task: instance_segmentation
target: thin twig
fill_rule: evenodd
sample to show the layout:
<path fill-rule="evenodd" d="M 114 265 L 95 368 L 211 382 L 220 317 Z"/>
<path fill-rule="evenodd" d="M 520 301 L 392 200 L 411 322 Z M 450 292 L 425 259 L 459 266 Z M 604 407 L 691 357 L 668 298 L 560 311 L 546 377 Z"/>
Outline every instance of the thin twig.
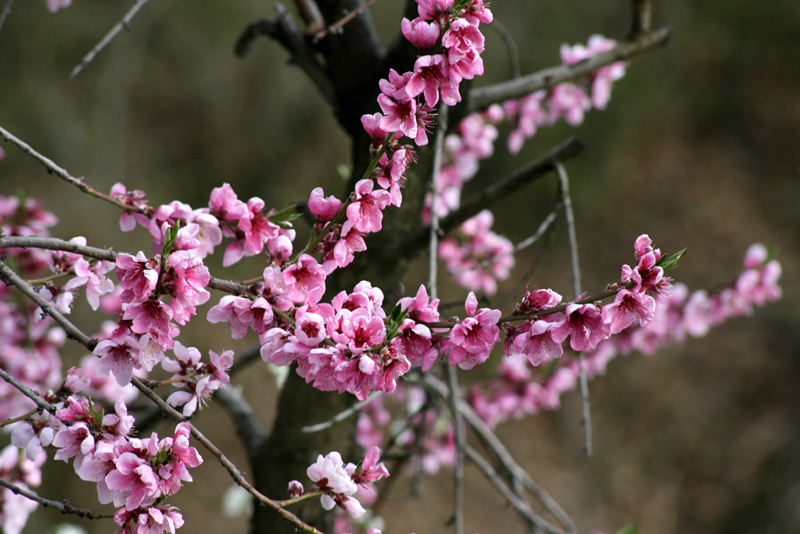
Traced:
<path fill-rule="evenodd" d="M 578 299 L 582 293 L 581 284 L 581 274 L 579 262 L 576 228 L 569 190 L 569 179 L 561 162 L 556 164 L 568 230 L 574 289 L 575 294 L 574 298 Z M 580 382 L 581 386 L 583 415 L 583 423 L 585 435 L 585 449 L 587 456 L 592 457 L 592 433 L 588 383 L 583 352 L 578 352 Z"/>
<path fill-rule="evenodd" d="M 671 31 L 669 28 L 663 28 L 641 35 L 632 41 L 624 41 L 619 43 L 612 49 L 594 56 L 574 65 L 560 65 L 512 80 L 471 90 L 468 99 L 470 112 L 486 109 L 491 105 L 530 94 L 538 90 L 543 89 L 590 74 L 600 68 L 616 62 L 625 60 L 653 47 L 666 43 Z"/>
<path fill-rule="evenodd" d="M 495 17 L 489 27 L 496 31 L 505 44 L 508 53 L 512 79 L 517 79 L 521 77 L 521 72 L 517 47 L 513 37 L 504 25 Z"/>
<path fill-rule="evenodd" d="M 313 34 L 324 29 L 325 25 L 325 21 L 315 0 L 295 0 L 294 2 L 302 19 L 306 25 L 308 34 Z"/>
<path fill-rule="evenodd" d="M 560 201 L 540 225 L 535 233 L 517 244 L 510 250 L 496 255 L 486 259 L 473 266 L 459 269 L 450 272 L 456 274 L 484 268 L 507 256 L 512 255 L 536 243 L 545 233 L 555 221 L 559 210 L 564 206 Z"/>
<path fill-rule="evenodd" d="M 652 15 L 652 7 L 651 0 L 632 0 L 632 24 L 631 29 L 626 39 L 628 41 L 636 39 L 637 37 L 650 31 Z"/>
<path fill-rule="evenodd" d="M 528 269 L 513 287 L 503 297 L 495 307 L 497 309 L 503 309 L 508 302 L 512 298 L 516 299 L 527 285 L 529 281 L 544 258 L 545 254 L 553 240 L 555 233 L 555 225 L 551 225 L 548 230 L 545 237 L 545 242 L 534 260 Z"/>
<path fill-rule="evenodd" d="M 327 102 L 336 108 L 338 104 L 336 91 L 332 82 L 326 71 L 320 63 L 315 52 L 307 44 L 305 35 L 301 32 L 293 18 L 282 4 L 276 4 L 275 9 L 277 14 L 276 21 L 262 20 L 248 26 L 239 38 L 235 46 L 235 53 L 241 57 L 245 56 L 254 38 L 261 35 L 266 35 L 279 42 L 290 53 L 292 62 L 302 69 L 316 86 Z"/>
<path fill-rule="evenodd" d="M 56 238 L 47 238 L 32 236 L 28 237 L 12 236 L 0 236 L 0 249 L 7 248 L 35 248 L 65 251 L 106 261 L 114 262 L 120 253 L 115 251 L 82 245 Z M 211 276 L 207 287 L 235 295 L 241 295 L 250 292 L 250 286 L 244 285 L 234 281 L 221 279 Z"/>
<path fill-rule="evenodd" d="M 4 23 L 7 17 L 11 12 L 11 8 L 13 4 L 14 0 L 7 0 L 7 1 L 3 9 L 2 13 L 0 13 L 0 29 L 2 29 Z"/>
<path fill-rule="evenodd" d="M 351 11 L 335 23 L 315 33 L 312 41 L 315 45 L 329 33 L 336 33 L 340 31 L 342 27 L 355 18 L 360 13 L 368 8 L 377 2 L 377 0 L 370 0 L 363 4 L 356 9 Z"/>
<path fill-rule="evenodd" d="M 382 391 L 373 391 L 366 399 L 355 404 L 326 421 L 317 424 L 306 426 L 301 428 L 301 432 L 308 433 L 313 433 L 328 429 L 337 423 L 345 420 L 360 410 L 360 409 L 369 404 L 379 396 L 382 395 Z"/>
<path fill-rule="evenodd" d="M 70 175 L 69 172 L 56 164 L 51 160 L 36 151 L 26 143 L 19 139 L 0 126 L 0 135 L 2 135 L 5 141 L 10 141 L 24 152 L 30 155 L 41 163 L 47 169 L 49 173 L 55 174 L 67 182 L 77 187 L 83 192 L 111 203 L 129 212 L 134 212 L 147 214 L 147 210 L 126 204 L 108 195 L 99 192 L 86 184 L 82 178 L 76 178 Z"/>
<path fill-rule="evenodd" d="M 93 60 L 95 56 L 111 42 L 122 29 L 130 31 L 129 24 L 135 15 L 148 0 L 137 0 L 134 5 L 123 17 L 120 22 L 115 25 L 101 40 L 94 48 L 87 53 L 76 67 L 72 70 L 68 76 L 68 80 L 72 80 L 81 70 Z"/>
<path fill-rule="evenodd" d="M 440 221 L 440 232 L 447 233 L 481 211 L 492 206 L 517 191 L 522 187 L 555 170 L 555 163 L 573 157 L 583 149 L 583 143 L 575 137 L 571 137 L 550 150 L 543 156 L 526 164 L 507 177 L 491 185 L 465 202 L 458 208 Z M 406 258 L 414 255 L 429 242 L 430 232 L 430 227 L 424 227 L 406 239 L 399 242 L 395 245 L 393 257 Z"/>
<path fill-rule="evenodd" d="M 42 498 L 35 493 L 13 484 L 0 477 L 0 485 L 10 490 L 14 493 L 25 497 L 40 504 L 45 507 L 51 507 L 59 511 L 63 514 L 74 514 L 79 517 L 91 520 L 105 518 L 112 518 L 114 515 L 106 515 L 87 509 L 76 508 L 69 504 L 68 500 L 60 501 L 55 501 Z"/>
<path fill-rule="evenodd" d="M 477 466 L 483 471 L 488 480 L 494 485 L 529 526 L 537 528 L 551 534 L 563 533 L 564 531 L 556 527 L 537 514 L 530 508 L 529 504 L 513 491 L 500 476 L 492 465 L 477 451 L 472 447 L 467 445 L 464 450 L 467 457 Z"/>
<path fill-rule="evenodd" d="M 444 138 L 447 130 L 448 114 L 449 107 L 443 103 L 439 109 L 438 122 L 434 146 L 433 165 L 431 179 L 431 207 L 429 280 L 428 285 L 431 299 L 438 299 L 438 253 L 439 219 L 437 214 L 438 186 L 443 154 Z M 454 421 L 456 445 L 456 461 L 453 472 L 454 476 L 454 500 L 453 513 L 455 534 L 463 534 L 463 503 L 464 499 L 463 484 L 464 477 L 463 452 L 466 442 L 465 429 L 458 410 L 459 392 L 457 372 L 455 367 L 448 366 L 447 373 L 450 386 L 450 393 L 449 400 Z"/>
<path fill-rule="evenodd" d="M 567 532 L 572 534 L 576 532 L 574 523 L 571 519 L 551 496 L 534 482 L 528 474 L 515 460 L 502 442 L 465 400 L 459 400 L 458 408 L 465 420 L 493 453 L 505 470 L 514 478 L 521 480 L 525 488 L 540 501 L 540 502 L 553 516 L 557 518 Z M 449 398 L 448 387 L 440 380 L 427 372 L 422 381 L 422 385 L 428 386 L 435 393 L 443 399 Z"/>
<path fill-rule="evenodd" d="M 438 201 L 438 190 L 439 176 L 441 171 L 444 140 L 447 131 L 448 113 L 449 107 L 443 104 L 442 105 L 437 118 L 437 128 L 435 136 L 433 162 L 431 177 L 431 223 L 428 230 L 429 242 L 429 272 L 428 289 L 432 300 L 438 298 L 438 257 L 439 219 L 436 206 Z"/>
<path fill-rule="evenodd" d="M 0 260 L 0 278 L 8 284 L 16 287 L 26 296 L 42 309 L 45 314 L 51 316 L 65 331 L 67 335 L 77 340 L 91 351 L 93 351 L 98 341 L 88 336 L 66 319 L 63 314 L 48 303 L 35 291 L 33 287 L 20 277 L 4 262 Z"/>
<path fill-rule="evenodd" d="M 46 411 L 52 414 L 56 414 L 56 410 L 55 406 L 42 399 L 39 393 L 16 380 L 0 367 L 0 378 L 2 378 L 32 400 L 41 410 Z M 5 265 L 0 261 L 0 273 Z"/>

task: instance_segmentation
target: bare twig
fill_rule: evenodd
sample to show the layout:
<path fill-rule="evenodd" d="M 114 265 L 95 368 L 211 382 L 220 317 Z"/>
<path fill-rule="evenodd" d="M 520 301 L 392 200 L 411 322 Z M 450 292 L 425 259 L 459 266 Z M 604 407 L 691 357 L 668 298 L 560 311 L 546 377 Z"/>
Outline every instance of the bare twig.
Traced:
<path fill-rule="evenodd" d="M 559 202 L 540 225 L 535 233 L 517 244 L 509 251 L 501 253 L 486 259 L 473 266 L 455 270 L 450 274 L 456 274 L 483 268 L 492 264 L 504 257 L 515 254 L 520 251 L 536 243 L 547 231 L 555 221 L 559 210 L 563 207 L 563 203 Z"/>
<path fill-rule="evenodd" d="M 19 139 L 0 126 L 0 133 L 5 141 L 10 141 L 24 152 L 30 155 L 41 163 L 47 169 L 49 173 L 55 174 L 67 182 L 77 187 L 83 192 L 111 203 L 129 212 L 147 213 L 146 211 L 124 203 L 100 192 L 87 185 L 82 178 L 76 178 L 70 175 L 67 171 L 56 164 L 51 160 L 36 151 L 26 143 Z"/>
<path fill-rule="evenodd" d="M 295 0 L 295 4 L 302 18 L 306 25 L 308 34 L 314 34 L 324 29 L 325 25 L 325 21 L 315 0 Z"/>
<path fill-rule="evenodd" d="M 55 414 L 56 410 L 55 406 L 42 399 L 39 393 L 16 380 L 0 367 L 0 377 L 16 388 L 35 403 L 41 410 L 46 411 L 52 414 Z M 2 269 L 7 267 L 0 261 L 0 277 L 2 277 Z"/>
<path fill-rule="evenodd" d="M 556 527 L 534 512 L 526 501 L 516 494 L 500 476 L 492 465 L 477 451 L 472 447 L 467 445 L 464 450 L 467 457 L 477 466 L 483 471 L 488 480 L 495 486 L 528 525 L 530 527 L 536 528 L 550 534 L 558 534 L 565 531 Z"/>
<path fill-rule="evenodd" d="M 345 420 L 356 413 L 362 408 L 372 402 L 372 401 L 383 393 L 380 391 L 373 391 L 367 398 L 353 405 L 326 421 L 313 425 L 306 426 L 301 428 L 301 432 L 308 433 L 313 433 L 328 429 L 337 423 Z"/>
<path fill-rule="evenodd" d="M 560 83 L 564 82 L 590 74 L 600 68 L 615 62 L 625 60 L 653 47 L 665 43 L 671 33 L 668 27 L 638 36 L 634 41 L 624 41 L 619 43 L 612 49 L 594 56 L 574 65 L 561 65 L 521 77 L 521 78 L 471 90 L 468 99 L 470 112 L 484 109 L 495 103 L 528 95 L 540 89 L 548 88 Z"/>
<path fill-rule="evenodd" d="M 632 0 L 632 26 L 626 40 L 630 41 L 635 39 L 641 35 L 650 31 L 652 14 L 652 5 L 651 0 Z"/>
<path fill-rule="evenodd" d="M 67 335 L 75 339 L 92 351 L 98 342 L 85 334 L 71 323 L 63 314 L 48 303 L 35 291 L 31 285 L 17 275 L 13 270 L 9 268 L 5 262 L 0 261 L 0 278 L 8 284 L 16 287 L 42 309 L 45 314 L 49 315 L 66 331 Z"/>
<path fill-rule="evenodd" d="M 90 52 L 86 54 L 77 66 L 72 70 L 68 76 L 69 80 L 73 79 L 81 70 L 93 60 L 95 56 L 111 42 L 121 30 L 130 31 L 130 22 L 140 9 L 146 4 L 148 0 L 136 0 L 136 3 L 131 8 L 123 17 L 120 22 L 115 25 L 100 41 Z"/>
<path fill-rule="evenodd" d="M 569 190 L 569 179 L 563 166 L 559 161 L 556 165 L 560 183 L 560 187 L 568 230 L 575 299 L 579 298 L 582 292 L 581 285 L 581 274 L 579 262 L 576 228 Z M 588 383 L 583 352 L 578 352 L 580 381 L 581 387 L 583 415 L 583 423 L 585 435 L 585 449 L 587 456 L 592 457 L 592 433 Z"/>
<path fill-rule="evenodd" d="M 321 30 L 314 33 L 313 43 L 317 43 L 329 33 L 334 33 L 338 32 L 349 22 L 355 18 L 358 14 L 367 9 L 377 2 L 377 0 L 370 0 L 355 9 L 351 11 L 335 23 Z"/>
<path fill-rule="evenodd" d="M 438 200 L 438 185 L 442 162 L 444 139 L 447 131 L 448 113 L 449 107 L 442 103 L 437 119 L 437 128 L 434 143 L 433 165 L 431 175 L 431 224 L 428 231 L 429 241 L 429 273 L 428 288 L 432 300 L 438 297 L 438 257 L 439 219 L 436 207 Z"/>
<path fill-rule="evenodd" d="M 489 27 L 496 31 L 505 44 L 508 53 L 512 79 L 517 79 L 521 77 L 521 73 L 517 48 L 516 44 L 512 36 L 505 26 L 501 24 L 499 20 L 495 17 Z"/>
<path fill-rule="evenodd" d="M 533 481 L 525 470 L 517 464 L 503 443 L 464 399 L 459 401 L 458 408 L 465 420 L 493 453 L 502 466 L 512 477 L 520 480 L 528 491 L 537 498 L 546 509 L 557 518 L 567 532 L 572 534 L 576 532 L 574 523 L 553 498 Z M 429 373 L 424 376 L 422 383 L 443 399 L 449 398 L 448 387 L 439 379 Z"/>
<path fill-rule="evenodd" d="M 2 29 L 4 23 L 7 17 L 11 12 L 11 8 L 13 4 L 14 0 L 7 0 L 2 12 L 0 14 L 0 29 Z"/>
<path fill-rule="evenodd" d="M 467 446 L 465 427 L 459 410 L 460 392 L 457 373 L 457 367 L 448 365 L 448 378 L 450 393 L 449 400 L 453 414 L 453 419 L 455 430 L 456 452 L 456 463 L 454 467 L 454 520 L 455 534 L 463 534 L 464 530 L 463 512 L 464 500 L 464 493 L 463 489 L 464 477 L 464 452 Z"/>
<path fill-rule="evenodd" d="M 105 518 L 112 518 L 114 515 L 104 515 L 88 509 L 77 508 L 70 505 L 68 500 L 60 501 L 55 501 L 42 498 L 35 493 L 26 489 L 13 484 L 0 477 L 0 485 L 10 490 L 14 493 L 25 497 L 40 504 L 45 507 L 51 507 L 59 511 L 63 514 L 74 514 L 79 517 L 91 520 Z"/>
<path fill-rule="evenodd" d="M 555 163 L 569 158 L 580 152 L 584 146 L 582 142 L 575 137 L 571 137 L 559 145 L 551 149 L 548 153 L 520 168 L 509 176 L 490 186 L 465 202 L 457 209 L 440 221 L 440 229 L 442 233 L 447 233 L 482 210 L 490 207 L 515 192 L 522 187 L 555 170 Z M 394 256 L 399 258 L 410 257 L 427 244 L 430 236 L 430 227 L 425 227 L 396 245 Z"/>

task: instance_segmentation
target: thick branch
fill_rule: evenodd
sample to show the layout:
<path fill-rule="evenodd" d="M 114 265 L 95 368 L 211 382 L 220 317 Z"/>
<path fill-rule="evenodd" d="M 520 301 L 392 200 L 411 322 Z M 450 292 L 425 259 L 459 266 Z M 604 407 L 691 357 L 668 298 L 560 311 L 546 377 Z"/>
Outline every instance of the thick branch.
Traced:
<path fill-rule="evenodd" d="M 574 137 L 568 139 L 552 149 L 542 157 L 537 159 L 522 167 L 506 178 L 488 187 L 483 191 L 462 204 L 459 208 L 440 221 L 441 232 L 449 232 L 465 221 L 483 210 L 492 206 L 515 192 L 523 186 L 555 170 L 556 163 L 574 156 L 581 151 L 584 145 L 581 141 Z M 394 254 L 399 258 L 409 258 L 414 256 L 419 250 L 425 246 L 430 234 L 430 227 L 424 227 L 408 238 L 402 241 L 395 247 Z"/>
<path fill-rule="evenodd" d="M 263 444 L 267 438 L 267 434 L 249 404 L 243 397 L 240 391 L 234 387 L 226 387 L 215 392 L 214 398 L 219 401 L 230 415 L 232 420 L 237 429 L 240 438 L 246 449 L 248 456 L 252 456 Z"/>
<path fill-rule="evenodd" d="M 277 15 L 275 21 L 261 20 L 248 26 L 235 45 L 235 53 L 242 58 L 247 52 L 253 39 L 261 35 L 266 35 L 279 42 L 289 53 L 291 57 L 291 62 L 301 68 L 311 80 L 331 107 L 337 108 L 337 99 L 334 87 L 327 73 L 317 59 L 313 50 L 307 45 L 305 37 L 298 27 L 293 18 L 282 4 L 276 4 L 275 8 Z"/>
<path fill-rule="evenodd" d="M 652 32 L 640 35 L 634 41 L 623 41 L 611 50 L 599 54 L 574 65 L 562 65 L 544 70 L 516 79 L 472 90 L 469 94 L 469 111 L 476 111 L 485 109 L 491 105 L 530 94 L 538 90 L 543 89 L 590 74 L 600 68 L 629 58 L 658 45 L 665 44 L 671 32 L 670 28 L 662 28 Z"/>

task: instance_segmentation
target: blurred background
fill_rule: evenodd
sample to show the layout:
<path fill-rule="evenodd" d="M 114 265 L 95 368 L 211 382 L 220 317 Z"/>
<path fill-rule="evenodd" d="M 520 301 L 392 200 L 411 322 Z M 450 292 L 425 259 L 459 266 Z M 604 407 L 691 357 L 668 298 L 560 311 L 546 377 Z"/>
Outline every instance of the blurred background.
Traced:
<path fill-rule="evenodd" d="M 784 300 L 649 358 L 637 355 L 613 361 L 606 376 L 591 382 L 595 456 L 584 457 L 579 394 L 566 394 L 561 410 L 500 427 L 499 432 L 513 453 L 576 520 L 580 533 L 595 529 L 610 533 L 635 520 L 645 534 L 800 533 L 800 292 L 798 274 L 800 219 L 800 4 L 796 0 L 704 2 L 654 0 L 654 27 L 669 26 L 674 30 L 668 45 L 635 58 L 604 112 L 592 111 L 579 129 L 563 124 L 541 131 L 516 157 L 509 156 L 502 140 L 465 195 L 497 179 L 571 135 L 578 135 L 588 148 L 569 164 L 585 288 L 595 290 L 618 278 L 620 265 L 631 261 L 634 237 L 647 232 L 664 252 L 690 249 L 674 277 L 696 290 L 725 282 L 737 275 L 746 248 L 755 241 L 781 245 Z M 207 203 L 210 190 L 228 181 L 242 198 L 258 196 L 277 209 L 306 198 L 314 186 L 339 194 L 343 184 L 336 167 L 348 163 L 349 143 L 322 99 L 280 46 L 266 39 L 256 41 L 246 60 L 233 56 L 233 44 L 248 23 L 274 16 L 273 1 L 245 0 L 233 2 L 159 0 L 148 3 L 120 36 L 71 82 L 66 75 L 130 7 L 132 2 L 83 0 L 56 14 L 48 13 L 44 0 L 15 3 L 0 33 L 0 125 L 99 190 L 107 192 L 116 181 L 144 191 L 153 206 L 178 199 L 197 207 Z M 583 42 L 594 32 L 620 40 L 630 28 L 629 1 L 494 0 L 491 10 L 517 42 L 523 74 L 559 64 L 558 46 Z M 146 232 L 119 233 L 117 211 L 45 173 L 39 164 L 8 143 L 0 167 L 0 196 L 26 190 L 60 218 L 57 237 L 85 236 L 91 244 L 132 251 L 150 248 Z M 441 532 L 451 512 L 450 472 L 422 481 L 422 497 L 412 496 L 409 482 L 395 485 L 394 507 L 381 509 L 390 534 Z M 194 472 L 195 480 L 174 499 L 187 521 L 182 533 L 240 532 L 247 520 L 220 515 L 221 494 L 231 481 L 207 453 L 205 464 Z M 496 230 L 516 242 L 532 234 L 551 206 L 555 188 L 552 176 L 529 188 L 496 211 Z M 522 531 L 515 513 L 469 468 L 467 532 Z M 69 498 L 75 506 L 98 508 L 92 484 L 78 480 L 66 464 L 49 461 L 40 494 L 53 499 Z M 566 233 L 562 227 L 531 283 L 570 294 Z M 262 364 L 238 379 L 266 426 L 271 424 L 276 388 Z M 224 413 L 213 405 L 194 420 L 246 471 L 246 462 Z M 233 342 L 226 326 L 185 328 L 187 343 L 214 350 L 243 348 L 254 339 Z M 511 70 L 501 38 L 488 28 L 483 84 L 507 78 Z M 98 533 L 116 530 L 110 521 L 91 523 L 39 509 L 24 532 L 47 532 L 64 520 Z M 397 34 L 403 6 L 398 0 L 380 0 L 370 9 L 385 44 Z M 226 270 L 211 262 L 215 276 L 244 279 L 261 268 L 251 261 Z M 511 289 L 532 262 L 536 251 L 525 251 L 500 294 Z M 82 300 L 75 312 L 77 322 L 93 333 L 99 324 Z M 409 273 L 406 287 L 415 287 L 426 276 L 421 267 Z M 83 355 L 76 346 L 64 348 L 68 367 Z M 456 287 L 444 287 L 443 300 L 464 298 Z M 169 421 L 157 429 L 163 437 L 175 427 Z"/>

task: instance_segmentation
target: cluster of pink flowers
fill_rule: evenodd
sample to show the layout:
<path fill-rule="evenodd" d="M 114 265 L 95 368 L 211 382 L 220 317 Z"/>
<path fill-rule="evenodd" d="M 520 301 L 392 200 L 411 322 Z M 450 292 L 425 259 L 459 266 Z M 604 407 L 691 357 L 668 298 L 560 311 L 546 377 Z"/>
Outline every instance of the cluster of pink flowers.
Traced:
<path fill-rule="evenodd" d="M 47 456 L 43 451 L 32 460 L 24 456 L 16 446 L 11 444 L 0 451 L 0 478 L 23 489 L 28 490 L 41 484 L 41 472 L 40 468 Z M 28 520 L 28 516 L 37 508 L 37 503 L 4 487 L 0 489 L 0 528 L 6 534 L 20 534 Z"/>
<path fill-rule="evenodd" d="M 710 296 L 704 289 L 690 293 L 684 284 L 675 284 L 668 296 L 658 289 L 664 282 L 664 278 L 640 276 L 647 273 L 637 269 L 623 268 L 623 279 L 648 287 L 660 300 L 652 313 L 649 299 L 639 302 L 621 289 L 614 303 L 604 306 L 601 315 L 609 329 L 625 328 L 615 335 L 598 342 L 596 346 L 584 352 L 586 373 L 589 377 L 604 374 L 609 361 L 619 355 L 625 355 L 635 351 L 648 355 L 671 343 L 683 341 L 687 333 L 695 338 L 705 335 L 710 327 L 733 317 L 751 314 L 755 307 L 781 298 L 781 290 L 777 283 L 781 273 L 780 263 L 768 258 L 766 247 L 756 243 L 747 251 L 743 270 L 730 285 Z M 563 353 L 560 345 L 540 337 L 550 331 L 549 327 L 540 336 L 538 350 L 529 351 L 515 350 L 513 346 L 519 337 L 515 338 L 497 369 L 497 375 L 484 386 L 475 386 L 470 390 L 469 403 L 491 427 L 510 418 L 518 418 L 545 410 L 557 409 L 560 405 L 560 395 L 576 387 L 579 374 L 579 363 L 576 357 L 564 357 L 559 362 L 552 361 Z M 643 323 L 640 318 L 652 317 Z"/>
<path fill-rule="evenodd" d="M 121 528 L 117 534 L 159 534 L 165 531 L 171 532 L 183 525 L 183 519 L 177 508 L 163 503 L 164 498 L 178 492 L 184 483 L 193 480 L 188 470 L 201 464 L 202 458 L 194 447 L 189 445 L 190 428 L 186 423 L 178 423 L 173 437 L 159 439 L 155 433 L 149 438 L 139 439 L 131 436 L 134 418 L 127 414 L 127 407 L 121 398 L 115 405 L 115 413 L 104 415 L 96 410 L 87 397 L 70 396 L 55 416 L 63 424 L 51 443 L 59 449 L 54 458 L 68 462 L 72 457 L 75 470 L 81 479 L 97 483 L 98 499 L 102 504 L 112 503 L 118 508 L 113 518 Z"/>
<path fill-rule="evenodd" d="M 493 214 L 488 210 L 484 210 L 474 217 L 464 222 L 454 234 L 450 234 L 441 241 L 438 250 L 440 259 L 445 262 L 447 271 L 458 284 L 472 291 L 478 291 L 490 297 L 497 293 L 497 281 L 507 279 L 514 265 L 513 244 L 506 238 L 491 231 L 494 220 Z"/>
<path fill-rule="evenodd" d="M 353 518 L 357 518 L 364 514 L 365 510 L 359 501 L 353 497 L 360 488 L 370 495 L 374 495 L 375 491 L 371 484 L 384 477 L 388 477 L 389 473 L 383 463 L 378 463 L 380 456 L 380 449 L 376 446 L 369 449 L 359 467 L 352 463 L 344 464 L 340 453 L 334 451 L 325 456 L 319 455 L 317 461 L 307 469 L 307 475 L 315 483 L 311 491 L 322 492 L 321 503 L 326 510 L 330 510 L 337 506 L 344 510 Z M 292 481 L 289 485 L 289 491 L 292 497 L 299 497 L 304 493 L 302 484 L 297 481 Z"/>
<path fill-rule="evenodd" d="M 420 57 L 416 60 L 413 71 L 400 75 L 392 69 L 387 80 L 380 80 L 381 95 L 377 98 L 383 114 L 374 116 L 380 129 L 388 133 L 400 132 L 420 146 L 427 144 L 427 128 L 431 118 L 431 113 L 441 97 L 445 104 L 452 105 L 460 101 L 459 86 L 462 80 L 483 74 L 483 64 L 480 54 L 484 49 L 484 38 L 478 28 L 481 22 L 490 23 L 493 15 L 483 4 L 483 0 L 417 0 L 419 16 L 413 20 L 403 19 L 401 27 L 403 35 L 419 49 Z M 424 95 L 424 104 L 420 100 L 420 95 Z"/>

